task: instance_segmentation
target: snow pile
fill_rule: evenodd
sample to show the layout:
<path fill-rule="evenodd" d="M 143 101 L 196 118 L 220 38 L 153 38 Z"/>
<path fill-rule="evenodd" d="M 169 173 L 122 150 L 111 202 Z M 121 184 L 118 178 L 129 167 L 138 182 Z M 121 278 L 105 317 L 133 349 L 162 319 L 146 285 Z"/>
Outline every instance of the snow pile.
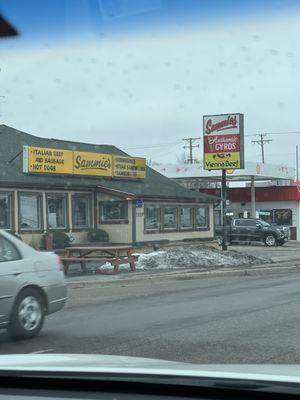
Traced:
<path fill-rule="evenodd" d="M 184 246 L 168 248 L 162 251 L 157 251 L 147 254 L 140 255 L 136 266 L 138 270 L 183 269 L 190 269 L 194 268 L 201 269 L 206 269 L 214 267 L 231 267 L 255 265 L 271 262 L 269 259 L 262 258 L 232 250 L 224 252 L 213 247 L 202 245 L 192 245 L 188 246 Z"/>

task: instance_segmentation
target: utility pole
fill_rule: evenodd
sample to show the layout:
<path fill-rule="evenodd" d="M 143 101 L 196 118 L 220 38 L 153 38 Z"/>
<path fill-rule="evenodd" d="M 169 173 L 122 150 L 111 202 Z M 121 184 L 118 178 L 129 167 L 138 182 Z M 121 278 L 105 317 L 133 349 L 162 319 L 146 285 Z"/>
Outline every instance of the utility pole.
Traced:
<path fill-rule="evenodd" d="M 258 140 L 253 140 L 252 142 L 253 144 L 257 144 L 261 147 L 261 151 L 262 163 L 266 162 L 265 161 L 264 152 L 264 145 L 268 143 L 272 142 L 272 139 L 264 139 L 265 136 L 266 138 L 266 134 L 259 134 L 260 139 Z"/>
<path fill-rule="evenodd" d="M 193 164 L 195 160 L 193 157 L 193 148 L 198 148 L 200 147 L 198 143 L 198 145 L 193 144 L 194 142 L 199 140 L 202 138 L 198 137 L 195 137 L 197 138 L 184 138 L 181 140 L 189 142 L 188 143 L 188 145 L 183 147 L 184 149 L 188 148 L 189 150 L 189 158 L 187 159 L 187 163 Z"/>
<path fill-rule="evenodd" d="M 296 180 L 298 186 L 299 183 L 299 161 L 298 148 L 298 144 L 296 147 Z"/>

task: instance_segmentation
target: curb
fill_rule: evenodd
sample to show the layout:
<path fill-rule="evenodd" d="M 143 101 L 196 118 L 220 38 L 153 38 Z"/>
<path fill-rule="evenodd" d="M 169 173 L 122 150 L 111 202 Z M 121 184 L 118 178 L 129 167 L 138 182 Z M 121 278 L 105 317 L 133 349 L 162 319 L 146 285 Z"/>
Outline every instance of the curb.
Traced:
<path fill-rule="evenodd" d="M 91 286 L 102 286 L 126 284 L 132 284 L 147 280 L 153 281 L 157 279 L 171 279 L 175 280 L 200 279 L 227 276 L 255 276 L 269 274 L 300 271 L 300 259 L 290 261 L 267 264 L 256 266 L 247 266 L 239 268 L 233 268 L 224 270 L 218 269 L 207 271 L 195 271 L 194 269 L 186 270 L 180 270 L 152 273 L 136 273 L 136 275 L 131 275 L 131 277 L 119 275 L 112 275 L 113 279 L 107 280 L 70 281 L 66 283 L 69 289 L 76 289 Z"/>

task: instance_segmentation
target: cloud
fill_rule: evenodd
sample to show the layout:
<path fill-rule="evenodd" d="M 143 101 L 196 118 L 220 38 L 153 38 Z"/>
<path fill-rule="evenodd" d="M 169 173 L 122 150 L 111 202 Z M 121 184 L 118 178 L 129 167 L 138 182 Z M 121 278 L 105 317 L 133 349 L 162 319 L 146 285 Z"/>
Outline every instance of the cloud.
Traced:
<path fill-rule="evenodd" d="M 300 15 L 281 14 L 268 19 L 252 19 L 239 24 L 230 23 L 203 27 L 192 26 L 188 29 L 160 31 L 157 35 L 138 34 L 134 36 L 112 37 L 94 41 L 8 49 L 1 51 L 1 94 L 5 95 L 5 102 L 2 106 L 2 119 L 4 123 L 36 135 L 99 143 L 111 143 L 123 148 L 138 145 L 178 141 L 180 146 L 182 137 L 202 135 L 202 115 L 231 112 L 241 112 L 245 114 L 246 134 L 283 131 L 296 131 L 300 124 L 300 83 L 299 72 L 300 58 L 297 41 L 300 36 Z M 273 141 L 266 150 L 266 160 L 271 153 L 273 162 L 288 162 L 282 154 L 283 142 L 287 153 L 292 153 L 296 142 L 295 136 L 286 141 L 286 137 L 274 136 Z M 246 155 L 249 160 L 258 160 L 259 148 L 251 144 L 249 137 L 246 141 Z M 135 154 L 155 158 L 158 149 L 137 150 Z M 166 152 L 166 161 L 174 161 L 179 150 L 179 146 Z"/>

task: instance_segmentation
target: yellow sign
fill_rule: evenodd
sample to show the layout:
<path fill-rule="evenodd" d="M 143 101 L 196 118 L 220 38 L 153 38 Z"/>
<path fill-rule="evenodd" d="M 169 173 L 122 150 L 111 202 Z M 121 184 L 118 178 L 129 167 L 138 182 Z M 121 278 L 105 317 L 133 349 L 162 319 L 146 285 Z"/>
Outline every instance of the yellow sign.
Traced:
<path fill-rule="evenodd" d="M 69 150 L 56 149 L 36 147 L 30 147 L 24 146 L 24 159 L 28 158 L 24 163 L 24 172 L 35 173 L 67 174 L 72 174 L 73 170 L 73 152 Z"/>
<path fill-rule="evenodd" d="M 104 154 L 88 152 L 84 152 L 74 151 L 73 154 L 73 175 L 102 176 L 112 177 L 112 156 L 109 154 Z"/>
<path fill-rule="evenodd" d="M 229 153 L 205 153 L 204 156 L 204 166 L 206 170 L 232 169 L 236 169 L 241 168 L 241 161 L 240 152 L 233 152 Z"/>
<path fill-rule="evenodd" d="M 120 156 L 113 156 L 114 167 L 113 170 L 113 176 L 117 178 L 144 179 L 146 174 L 146 160 L 143 158 L 135 158 Z"/>
<path fill-rule="evenodd" d="M 123 156 L 115 156 L 108 154 L 57 149 L 27 146 L 23 146 L 23 172 L 27 173 L 60 174 L 78 175 L 135 179 L 144 179 L 146 174 L 146 160 L 143 158 L 135 158 Z"/>

